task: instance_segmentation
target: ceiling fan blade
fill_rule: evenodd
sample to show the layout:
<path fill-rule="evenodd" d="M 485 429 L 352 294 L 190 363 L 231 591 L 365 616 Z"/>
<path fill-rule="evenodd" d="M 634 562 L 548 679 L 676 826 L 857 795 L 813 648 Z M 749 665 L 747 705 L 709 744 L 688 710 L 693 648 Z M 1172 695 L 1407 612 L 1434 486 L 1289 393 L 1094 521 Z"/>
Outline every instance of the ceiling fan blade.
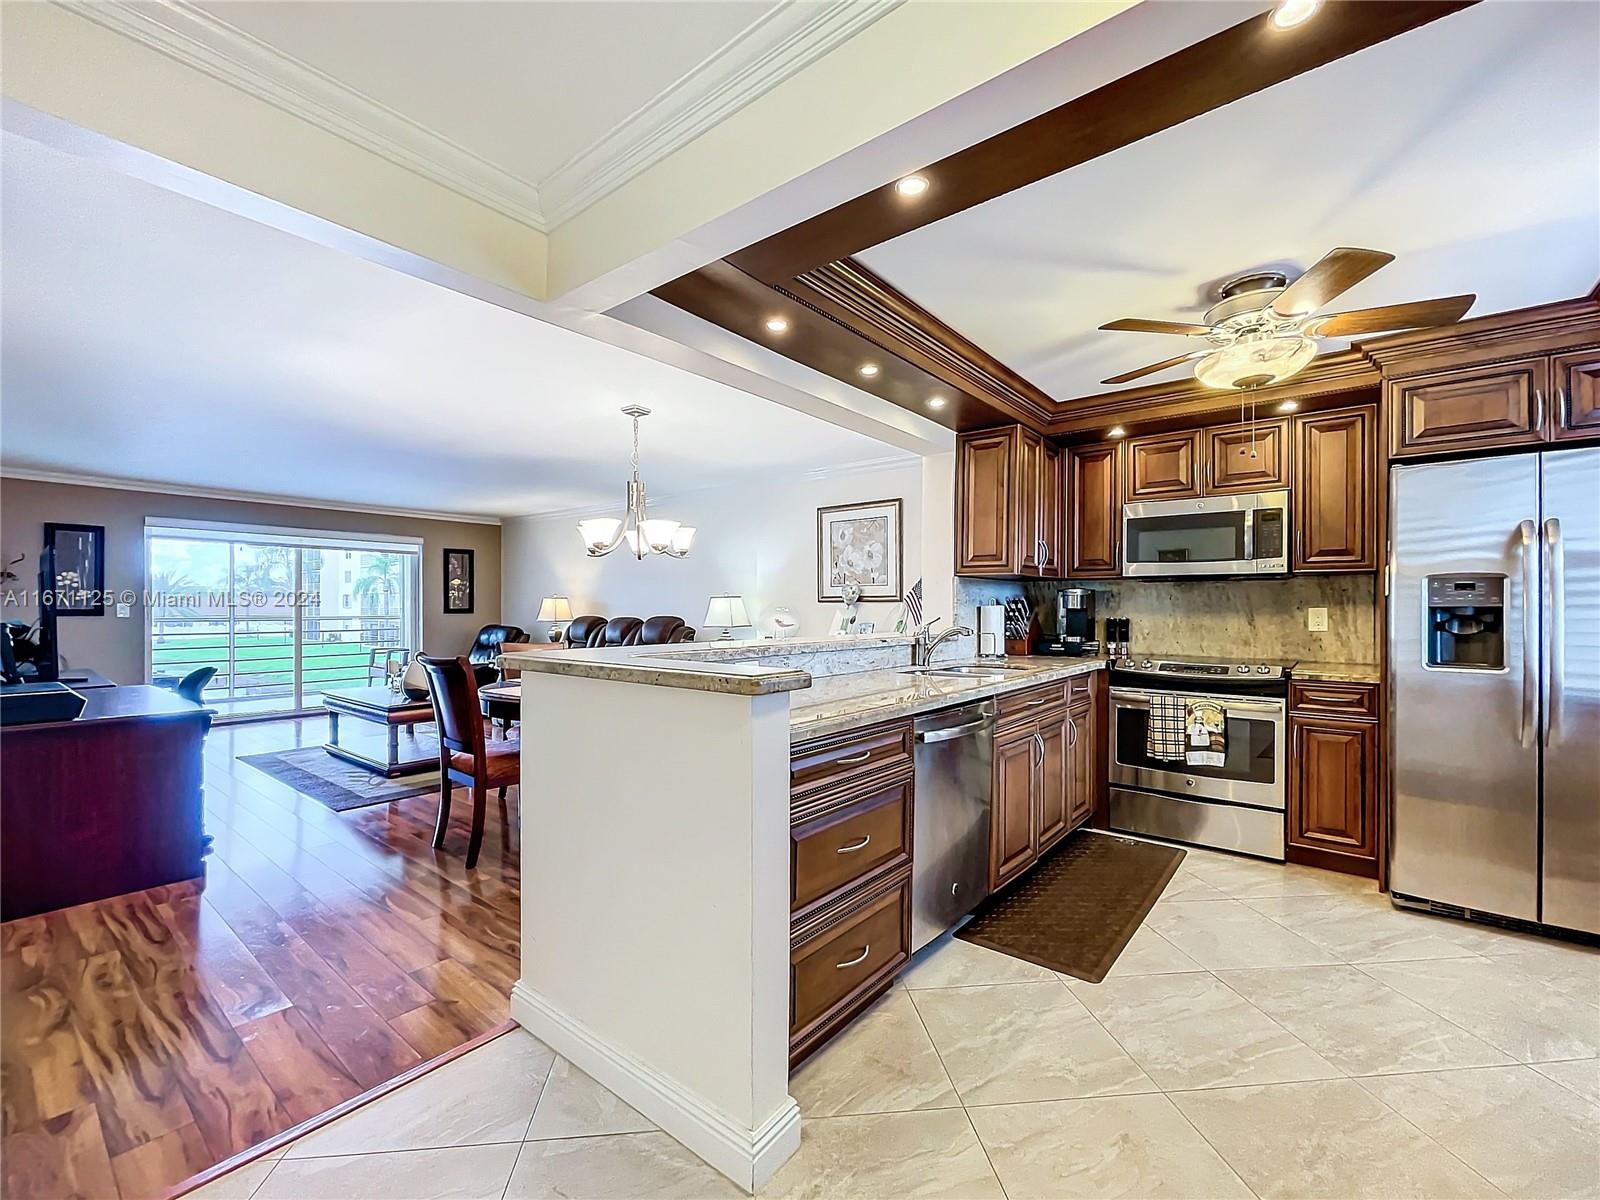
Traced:
<path fill-rule="evenodd" d="M 1349 311 L 1312 319 L 1304 329 L 1309 335 L 1320 337 L 1339 337 L 1406 329 L 1438 326 L 1458 321 L 1476 300 L 1475 294 L 1443 298 Z"/>
<path fill-rule="evenodd" d="M 1141 332 L 1195 336 L 1206 336 L 1211 332 L 1209 326 L 1145 319 L 1127 318 L 1114 321 L 1101 326 L 1100 330 Z"/>
<path fill-rule="evenodd" d="M 1270 307 L 1280 317 L 1306 316 L 1322 307 L 1393 260 L 1393 255 L 1376 250 L 1353 248 L 1336 248 L 1328 253 L 1281 293 Z"/>
<path fill-rule="evenodd" d="M 1105 379 L 1102 383 L 1108 385 L 1124 383 L 1160 371 L 1201 356 L 1205 351 L 1182 355 L 1149 365 Z"/>

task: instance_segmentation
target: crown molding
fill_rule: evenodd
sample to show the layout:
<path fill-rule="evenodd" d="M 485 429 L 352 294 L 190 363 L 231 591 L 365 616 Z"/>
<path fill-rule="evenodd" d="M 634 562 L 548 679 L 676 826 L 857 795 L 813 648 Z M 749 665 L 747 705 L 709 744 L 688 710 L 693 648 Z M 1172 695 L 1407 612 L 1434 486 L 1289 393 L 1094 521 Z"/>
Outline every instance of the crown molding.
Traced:
<path fill-rule="evenodd" d="M 718 49 L 543 180 L 524 179 L 355 88 L 185 0 L 52 0 L 57 6 L 145 46 L 541 233 L 546 233 L 631 180 L 823 56 L 901 4 L 904 0 L 787 0 Z"/>
<path fill-rule="evenodd" d="M 276 505 L 301 508 L 497 526 L 502 524 L 501 518 L 489 515 L 456 513 L 445 511 L 357 504 L 230 489 L 197 487 L 144 480 L 37 469 L 0 464 L 0 479 L 50 483 L 161 495 Z"/>
<path fill-rule="evenodd" d="M 739 34 L 539 183 L 539 191 L 545 217 L 552 229 L 625 184 L 822 57 L 898 7 L 904 0 L 788 0 Z"/>
<path fill-rule="evenodd" d="M 240 90 L 314 126 L 540 232 L 548 232 L 536 187 L 363 93 L 183 0 L 148 0 L 137 5 L 126 0 L 53 0 L 58 6 Z"/>
<path fill-rule="evenodd" d="M 1441 356 L 1447 356 L 1453 364 L 1470 365 L 1552 351 L 1600 339 L 1600 302 L 1592 295 L 1569 300 L 1473 318 L 1448 325 L 1393 333 L 1360 341 L 1355 347 L 1381 369 L 1386 379 L 1435 369 Z"/>

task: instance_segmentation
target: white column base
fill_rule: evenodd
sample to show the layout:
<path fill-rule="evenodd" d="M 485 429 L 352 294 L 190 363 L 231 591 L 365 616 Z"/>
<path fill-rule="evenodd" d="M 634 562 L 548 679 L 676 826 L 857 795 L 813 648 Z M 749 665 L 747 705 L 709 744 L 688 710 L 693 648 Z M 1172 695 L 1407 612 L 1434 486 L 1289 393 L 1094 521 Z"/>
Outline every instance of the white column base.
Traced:
<path fill-rule="evenodd" d="M 800 1146 L 800 1108 L 792 1098 L 759 1128 L 748 1128 L 669 1077 L 606 1043 L 583 1023 L 562 1012 L 519 980 L 511 992 L 510 1011 L 514 1020 L 741 1187 L 752 1193 L 761 1187 Z"/>

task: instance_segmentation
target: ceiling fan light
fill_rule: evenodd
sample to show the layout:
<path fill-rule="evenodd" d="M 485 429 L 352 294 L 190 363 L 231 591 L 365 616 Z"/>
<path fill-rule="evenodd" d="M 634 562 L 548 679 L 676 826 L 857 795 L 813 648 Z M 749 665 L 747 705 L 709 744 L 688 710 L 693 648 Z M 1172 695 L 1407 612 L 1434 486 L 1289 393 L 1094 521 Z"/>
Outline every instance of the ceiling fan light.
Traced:
<path fill-rule="evenodd" d="M 1313 339 L 1300 335 L 1241 340 L 1208 354 L 1196 363 L 1195 376 L 1205 386 L 1221 389 L 1267 386 L 1281 382 L 1298 373 L 1316 356 L 1317 344 Z"/>
<path fill-rule="evenodd" d="M 1281 0 L 1272 14 L 1271 21 L 1275 29 L 1286 30 L 1299 25 L 1313 17 L 1321 6 L 1321 0 Z"/>

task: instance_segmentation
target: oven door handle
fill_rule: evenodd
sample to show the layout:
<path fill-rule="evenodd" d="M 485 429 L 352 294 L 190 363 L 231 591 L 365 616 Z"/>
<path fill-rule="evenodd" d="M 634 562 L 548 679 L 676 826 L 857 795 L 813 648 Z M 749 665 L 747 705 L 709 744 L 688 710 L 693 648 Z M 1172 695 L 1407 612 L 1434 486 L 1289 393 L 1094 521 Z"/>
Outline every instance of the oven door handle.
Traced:
<path fill-rule="evenodd" d="M 1258 700 L 1197 693 L 1178 692 L 1188 698 L 1211 701 L 1220 705 L 1226 711 L 1254 712 L 1276 714 L 1282 714 L 1285 710 L 1285 703 L 1280 700 Z M 1110 692 L 1110 699 L 1114 702 L 1126 700 L 1148 705 L 1154 693 L 1148 691 L 1114 688 Z"/>

